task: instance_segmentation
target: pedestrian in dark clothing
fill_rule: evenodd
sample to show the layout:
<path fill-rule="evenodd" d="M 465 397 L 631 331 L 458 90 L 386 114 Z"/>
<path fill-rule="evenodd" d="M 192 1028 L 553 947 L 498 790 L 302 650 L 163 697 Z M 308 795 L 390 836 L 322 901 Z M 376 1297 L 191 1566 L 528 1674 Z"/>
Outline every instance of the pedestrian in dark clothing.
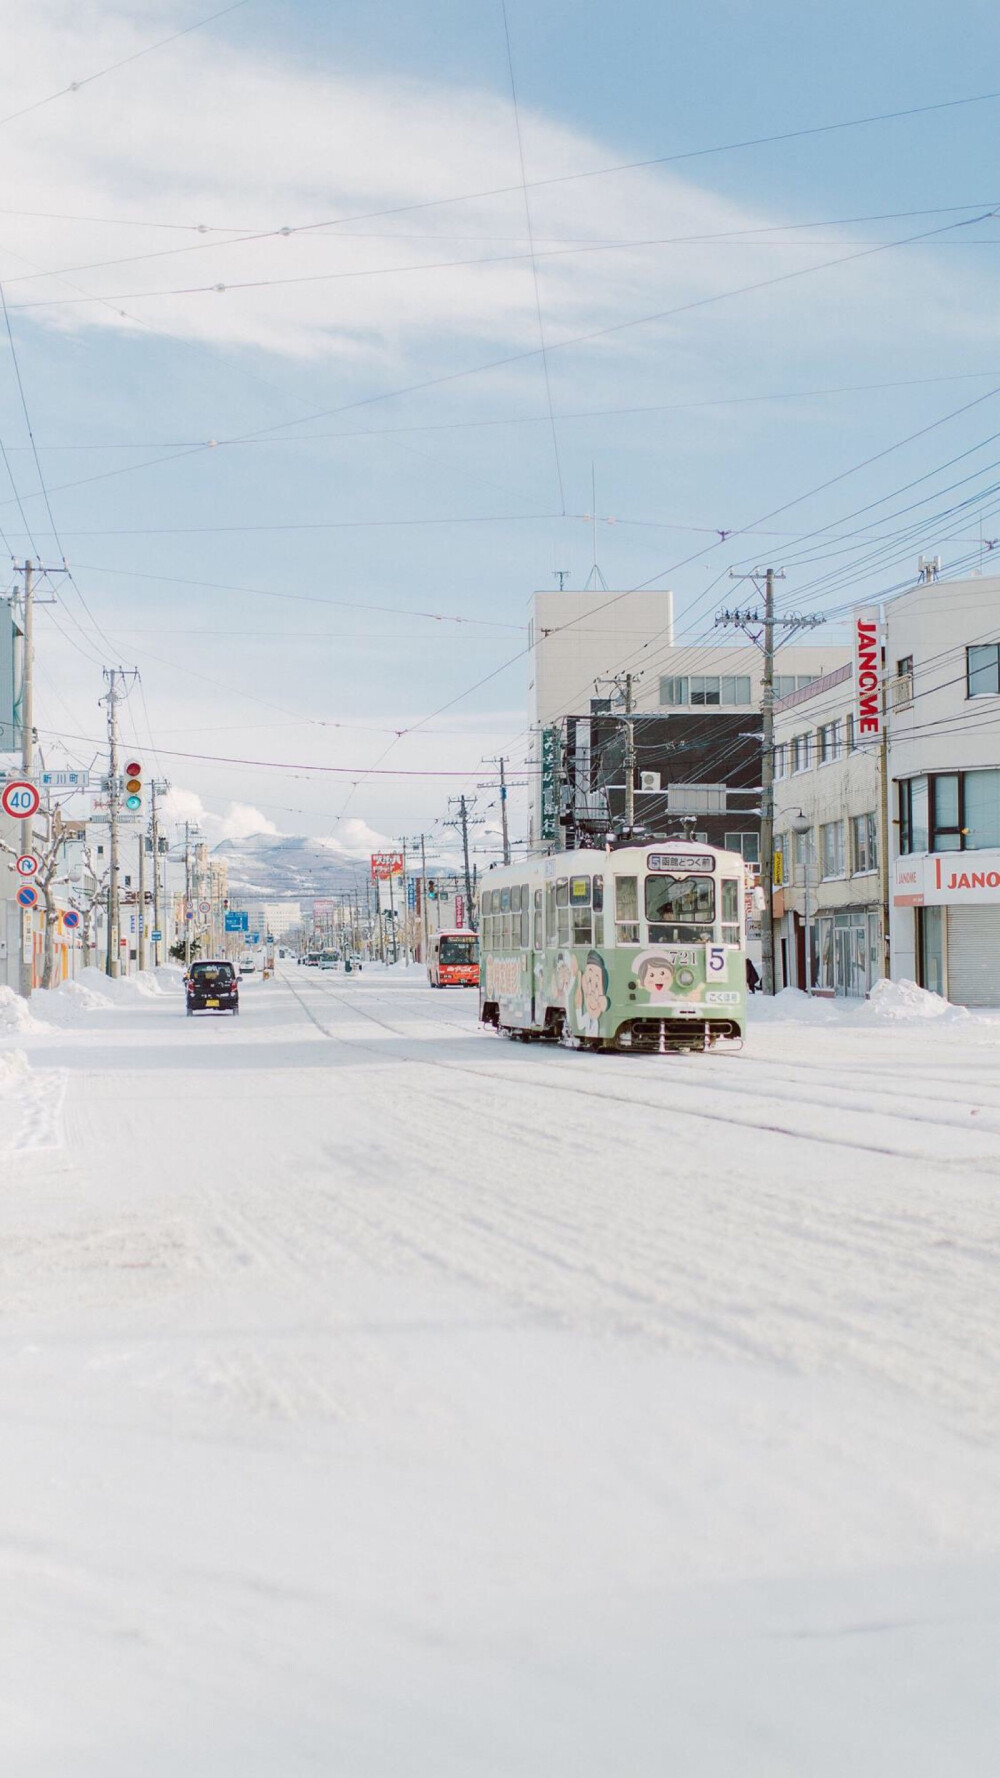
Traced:
<path fill-rule="evenodd" d="M 746 982 L 749 993 L 753 994 L 757 992 L 761 983 L 761 977 L 749 955 L 746 958 Z"/>

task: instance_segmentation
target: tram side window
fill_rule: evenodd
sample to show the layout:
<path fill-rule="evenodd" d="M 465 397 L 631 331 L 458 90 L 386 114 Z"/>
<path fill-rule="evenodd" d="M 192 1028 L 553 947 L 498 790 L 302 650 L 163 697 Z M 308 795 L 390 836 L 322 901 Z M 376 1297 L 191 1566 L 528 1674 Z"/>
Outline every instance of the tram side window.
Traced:
<path fill-rule="evenodd" d="M 572 943 L 578 946 L 592 944 L 591 883 L 589 876 L 570 878 L 570 901 L 572 913 Z"/>
<path fill-rule="evenodd" d="M 722 942 L 726 945 L 739 946 L 741 938 L 740 885 L 736 879 L 724 879 L 722 883 Z"/>
<path fill-rule="evenodd" d="M 510 947 L 510 927 L 511 923 L 510 914 L 511 892 L 510 887 L 501 889 L 500 894 L 500 906 L 501 912 L 498 923 L 498 929 L 499 949 L 507 951 Z"/>
<path fill-rule="evenodd" d="M 530 915 L 531 902 L 530 897 L 530 888 L 526 885 L 522 885 L 521 892 L 520 940 L 521 949 L 529 949 L 531 942 Z"/>
<path fill-rule="evenodd" d="M 539 888 L 535 888 L 533 895 L 534 906 L 533 921 L 533 946 L 536 951 L 543 949 L 543 916 L 542 912 L 543 898 L 543 891 Z"/>
<path fill-rule="evenodd" d="M 570 938 L 569 883 L 568 878 L 558 878 L 556 884 L 557 941 L 560 946 L 568 946 Z"/>
<path fill-rule="evenodd" d="M 509 893 L 510 897 L 510 907 L 512 912 L 519 912 L 521 907 L 521 888 L 519 885 L 511 886 Z"/>
<path fill-rule="evenodd" d="M 554 882 L 547 882 L 545 889 L 546 945 L 553 948 L 556 944 L 557 932 L 555 893 L 555 886 Z"/>
<path fill-rule="evenodd" d="M 603 897 L 604 889 L 604 878 L 596 875 L 593 879 L 592 898 L 592 904 L 594 912 L 594 943 L 599 946 L 604 944 L 604 920 L 603 911 L 604 901 Z"/>
<path fill-rule="evenodd" d="M 616 939 L 618 944 L 626 945 L 640 943 L 638 891 L 638 878 L 633 876 L 615 878 L 615 905 Z"/>

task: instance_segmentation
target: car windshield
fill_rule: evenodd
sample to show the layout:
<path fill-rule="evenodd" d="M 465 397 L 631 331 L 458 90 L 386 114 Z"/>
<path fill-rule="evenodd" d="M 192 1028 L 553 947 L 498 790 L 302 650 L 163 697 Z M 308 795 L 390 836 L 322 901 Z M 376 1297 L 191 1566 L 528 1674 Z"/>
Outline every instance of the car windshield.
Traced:
<path fill-rule="evenodd" d="M 444 964 L 470 964 L 478 961 L 478 941 L 474 936 L 443 938 L 440 944 L 440 961 Z"/>
<path fill-rule="evenodd" d="M 233 972 L 232 966 L 228 963 L 194 963 L 191 968 L 191 975 L 194 980 L 204 984 L 210 984 L 232 980 Z"/>
<path fill-rule="evenodd" d="M 715 886 L 713 877 L 693 875 L 680 878 L 665 874 L 647 876 L 645 882 L 645 904 L 650 943 L 711 942 L 715 909 Z"/>

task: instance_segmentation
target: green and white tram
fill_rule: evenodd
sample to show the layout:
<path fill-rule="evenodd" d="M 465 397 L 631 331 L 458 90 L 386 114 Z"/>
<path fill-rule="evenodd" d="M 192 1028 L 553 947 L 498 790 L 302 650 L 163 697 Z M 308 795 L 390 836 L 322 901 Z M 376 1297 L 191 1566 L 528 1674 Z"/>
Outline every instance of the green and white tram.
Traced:
<path fill-rule="evenodd" d="M 566 851 L 488 873 L 480 898 L 480 1017 L 510 1036 L 545 1038 L 591 1048 L 660 1053 L 680 1049 L 706 1049 L 720 1039 L 741 1039 L 746 1027 L 745 866 L 739 855 L 681 841 L 661 841 L 615 849 Z"/>

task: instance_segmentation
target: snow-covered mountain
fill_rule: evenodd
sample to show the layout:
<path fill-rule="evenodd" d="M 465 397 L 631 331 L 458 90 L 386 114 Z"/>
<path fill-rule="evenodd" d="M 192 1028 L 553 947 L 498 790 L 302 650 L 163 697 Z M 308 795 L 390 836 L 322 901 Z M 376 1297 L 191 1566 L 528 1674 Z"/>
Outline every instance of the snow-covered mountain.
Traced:
<path fill-rule="evenodd" d="M 304 836 L 257 834 L 238 840 L 223 840 L 213 850 L 213 856 L 227 862 L 230 897 L 266 900 L 295 899 L 307 900 L 314 896 L 322 897 L 363 884 L 368 876 L 368 859 L 348 859 L 328 841 Z"/>

